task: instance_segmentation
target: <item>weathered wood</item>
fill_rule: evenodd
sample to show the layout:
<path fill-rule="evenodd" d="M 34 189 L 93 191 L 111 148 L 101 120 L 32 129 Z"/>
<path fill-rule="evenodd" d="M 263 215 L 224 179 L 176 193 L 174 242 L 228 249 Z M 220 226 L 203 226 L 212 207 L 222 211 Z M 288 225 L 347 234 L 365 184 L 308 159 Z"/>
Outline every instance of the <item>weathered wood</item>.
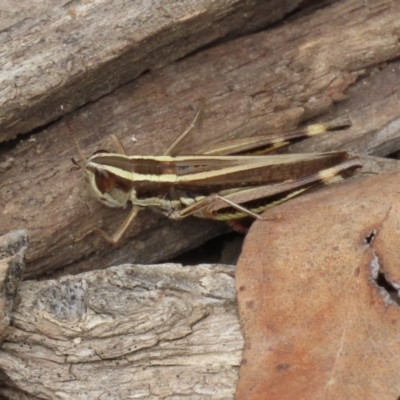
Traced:
<path fill-rule="evenodd" d="M 182 145 L 182 153 L 192 153 L 199 148 L 220 140 L 292 126 L 334 108 L 334 103 L 346 97 L 346 89 L 354 83 L 352 95 L 358 101 L 363 92 L 360 88 L 382 72 L 370 73 L 379 63 L 396 58 L 400 52 L 400 43 L 394 33 L 400 29 L 400 3 L 387 0 L 365 2 L 358 0 L 346 0 L 275 29 L 222 44 L 143 76 L 69 117 L 72 127 L 86 155 L 90 155 L 109 133 L 118 133 L 130 154 L 161 154 L 175 136 L 189 125 L 202 96 L 206 104 L 202 122 L 193 138 Z M 36 276 L 69 266 L 62 271 L 73 272 L 119 264 L 126 261 L 148 263 L 167 259 L 226 229 L 221 225 L 195 220 L 174 223 L 149 211 L 140 212 L 119 248 L 107 246 L 101 238 L 93 236 L 75 244 L 71 238 L 96 225 L 112 233 L 128 211 L 107 209 L 85 195 L 82 174 L 78 171 L 69 171 L 71 156 L 78 157 L 63 120 L 17 145 L 3 156 L 12 160 L 12 167 L 3 173 L 0 195 L 3 210 L 0 216 L 0 227 L 3 232 L 22 227 L 29 230 L 31 244 L 27 259 L 27 276 Z M 362 109 L 349 97 L 339 114 L 349 113 L 355 129 L 362 122 L 361 138 L 383 128 L 396 118 L 399 80 L 393 80 L 391 85 L 373 84 Z M 315 141 L 323 143 L 318 149 L 351 148 L 355 130 L 351 130 L 310 141 L 303 150 L 315 150 Z M 396 69 L 394 61 L 390 68 Z"/>
<path fill-rule="evenodd" d="M 334 118 L 346 114 L 352 122 L 352 127 L 345 133 L 340 133 L 333 136 L 326 135 L 317 141 L 311 139 L 303 143 L 297 143 L 291 147 L 291 151 L 302 151 L 306 149 L 314 151 L 331 150 L 339 149 L 345 146 L 347 150 L 355 153 L 379 156 L 385 156 L 399 150 L 400 144 L 400 115 L 399 111 L 400 103 L 399 97 L 400 89 L 400 62 L 393 62 L 377 67 L 373 67 L 364 72 L 364 76 L 346 91 L 347 97 L 332 109 L 326 118 Z"/>
<path fill-rule="evenodd" d="M 12 316 L 12 327 L 0 350 L 0 367 L 16 387 L 42 399 L 63 399 L 86 400 L 103 398 L 118 399 L 136 398 L 155 399 L 176 396 L 221 399 L 233 398 L 243 343 L 238 320 L 233 266 L 215 265 L 188 267 L 172 264 L 159 265 L 126 265 L 74 276 L 67 276 L 58 280 L 23 282 L 19 289 L 20 301 Z"/>
<path fill-rule="evenodd" d="M 17 292 L 18 285 L 22 279 L 25 264 L 24 263 L 24 257 L 27 250 L 27 236 L 25 231 L 14 231 L 0 237 L 0 340 L 6 335 L 10 322 L 10 315 Z"/>
<path fill-rule="evenodd" d="M 3 25 L 0 60 L 0 142 L 53 121 L 63 114 L 61 106 L 67 111 L 73 110 L 110 92 L 150 69 L 156 69 L 227 35 L 236 35 L 257 30 L 280 19 L 284 15 L 294 10 L 300 0 L 281 1 L 277 0 L 255 0 L 249 1 L 221 0 L 147 1 L 100 0 L 81 2 L 72 2 L 65 0 L 35 2 L 33 9 L 16 10 Z"/>
<path fill-rule="evenodd" d="M 2 387 L 1 392 L 3 396 L 0 397 L 1 400 L 43 400 L 37 397 L 36 397 L 14 388 L 3 388 Z"/>

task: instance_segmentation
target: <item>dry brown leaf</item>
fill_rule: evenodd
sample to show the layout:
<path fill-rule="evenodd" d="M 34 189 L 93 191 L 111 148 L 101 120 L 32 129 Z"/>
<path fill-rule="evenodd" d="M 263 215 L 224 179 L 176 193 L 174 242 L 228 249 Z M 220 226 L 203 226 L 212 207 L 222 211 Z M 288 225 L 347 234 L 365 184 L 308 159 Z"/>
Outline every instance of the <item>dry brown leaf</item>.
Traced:
<path fill-rule="evenodd" d="M 281 218 L 271 221 L 254 224 L 247 238 L 237 271 L 237 288 L 242 328 L 246 340 L 236 395 L 236 400 L 273 399 L 325 399 L 364 399 L 395 400 L 400 398 L 400 315 L 399 298 L 396 288 L 400 288 L 400 173 L 396 172 L 345 182 L 301 197 L 274 209 L 273 213 L 280 214 Z"/>

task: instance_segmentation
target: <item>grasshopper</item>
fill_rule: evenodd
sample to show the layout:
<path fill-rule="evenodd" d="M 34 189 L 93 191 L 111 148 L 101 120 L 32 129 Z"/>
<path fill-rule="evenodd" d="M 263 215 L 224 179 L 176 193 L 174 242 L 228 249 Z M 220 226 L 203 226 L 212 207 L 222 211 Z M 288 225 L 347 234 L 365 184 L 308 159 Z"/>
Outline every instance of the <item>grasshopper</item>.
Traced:
<path fill-rule="evenodd" d="M 195 125 L 199 115 L 199 111 L 190 127 L 174 141 L 163 156 L 127 156 L 121 143 L 116 136 L 111 136 L 115 153 L 99 150 L 86 160 L 76 142 L 81 157 L 86 163 L 79 163 L 72 159 L 73 163 L 83 169 L 93 195 L 104 205 L 115 208 L 124 207 L 130 202 L 132 206 L 132 210 L 115 233 L 111 236 L 98 228 L 94 228 L 82 235 L 78 240 L 93 232 L 98 233 L 111 244 L 117 244 L 135 217 L 140 208 L 149 207 L 162 212 L 165 216 L 177 220 L 190 216 L 225 221 L 233 221 L 247 217 L 262 219 L 260 213 L 302 193 L 319 183 L 329 181 L 335 177 L 351 173 L 362 166 L 358 157 L 350 157 L 345 151 L 305 154 L 252 155 L 241 155 L 247 152 L 262 148 L 267 152 L 285 145 L 291 140 L 314 135 L 339 128 L 347 124 L 317 124 L 273 136 L 263 136 L 231 141 L 226 145 L 204 151 L 202 155 L 172 156 L 168 155 Z"/>

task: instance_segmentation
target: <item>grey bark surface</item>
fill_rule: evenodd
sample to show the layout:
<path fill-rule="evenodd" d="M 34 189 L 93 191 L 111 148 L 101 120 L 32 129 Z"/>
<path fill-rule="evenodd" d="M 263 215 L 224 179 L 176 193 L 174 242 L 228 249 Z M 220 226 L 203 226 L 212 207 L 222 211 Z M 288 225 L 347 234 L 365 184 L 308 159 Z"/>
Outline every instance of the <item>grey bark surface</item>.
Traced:
<path fill-rule="evenodd" d="M 31 395 L 43 399 L 123 399 L 131 398 L 156 399 L 172 397 L 227 399 L 232 398 L 237 380 L 243 342 L 239 325 L 234 280 L 234 266 L 206 265 L 191 267 L 172 264 L 158 265 L 124 265 L 74 276 L 66 276 L 57 280 L 23 282 L 19 288 L 20 301 L 12 314 L 11 328 L 0 349 L 0 366 L 15 386 Z"/>
<path fill-rule="evenodd" d="M 25 265 L 24 260 L 28 245 L 26 232 L 21 230 L 10 232 L 0 237 L 0 339 L 5 338 L 10 322 L 10 316 L 11 312 L 17 292 L 18 285 L 22 279 Z"/>
<path fill-rule="evenodd" d="M 345 0 L 273 29 L 221 44 L 159 69 L 154 70 L 69 116 L 68 120 L 85 155 L 91 155 L 110 133 L 117 133 L 130 154 L 161 154 L 178 134 L 190 125 L 201 99 L 205 98 L 205 110 L 196 132 L 181 147 L 180 154 L 194 153 L 201 148 L 222 140 L 291 127 L 324 113 L 323 119 L 348 114 L 353 123 L 351 130 L 321 136 L 303 142 L 301 151 L 345 149 L 356 150 L 361 153 L 382 155 L 395 152 L 399 147 L 396 121 L 399 117 L 399 86 L 397 57 L 400 53 L 399 35 L 400 27 L 400 3 L 387 0 L 365 2 L 354 0 Z M 27 278 L 49 273 L 73 273 L 127 262 L 152 263 L 167 259 L 195 246 L 227 229 L 222 224 L 193 220 L 173 222 L 149 210 L 141 211 L 118 247 L 106 244 L 102 238 L 92 235 L 77 243 L 72 239 L 96 225 L 112 234 L 129 210 L 108 209 L 87 195 L 81 171 L 71 171 L 70 157 L 78 157 L 64 121 L 62 120 L 4 150 L 2 156 L 3 168 L 0 198 L 2 209 L 0 224 L 3 233 L 20 227 L 28 230 L 31 245 L 27 255 Z M 393 143 L 387 149 L 388 139 Z"/>
<path fill-rule="evenodd" d="M 127 2 L 122 0 L 103 0 L 79 2 L 58 0 L 54 1 L 36 1 L 28 8 L 26 3 L 15 5 L 9 12 L 3 11 L 4 19 L 1 23 L 0 80 L 0 142 L 14 138 L 20 133 L 24 133 L 53 121 L 67 112 L 97 99 L 149 70 L 157 69 L 227 35 L 237 35 L 256 30 L 277 21 L 297 6 L 299 0 L 282 1 L 276 0 L 262 1 L 208 0 L 160 1 L 136 0 Z"/>

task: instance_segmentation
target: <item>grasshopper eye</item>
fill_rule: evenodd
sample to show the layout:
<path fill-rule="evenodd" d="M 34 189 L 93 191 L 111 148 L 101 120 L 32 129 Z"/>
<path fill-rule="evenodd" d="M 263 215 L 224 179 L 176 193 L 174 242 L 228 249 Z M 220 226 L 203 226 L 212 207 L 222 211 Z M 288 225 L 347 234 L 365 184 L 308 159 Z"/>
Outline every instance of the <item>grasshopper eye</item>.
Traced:
<path fill-rule="evenodd" d="M 109 192 L 114 188 L 115 184 L 115 176 L 106 171 L 101 171 L 97 170 L 93 173 L 95 173 L 95 182 L 96 186 L 100 192 L 104 194 Z"/>

